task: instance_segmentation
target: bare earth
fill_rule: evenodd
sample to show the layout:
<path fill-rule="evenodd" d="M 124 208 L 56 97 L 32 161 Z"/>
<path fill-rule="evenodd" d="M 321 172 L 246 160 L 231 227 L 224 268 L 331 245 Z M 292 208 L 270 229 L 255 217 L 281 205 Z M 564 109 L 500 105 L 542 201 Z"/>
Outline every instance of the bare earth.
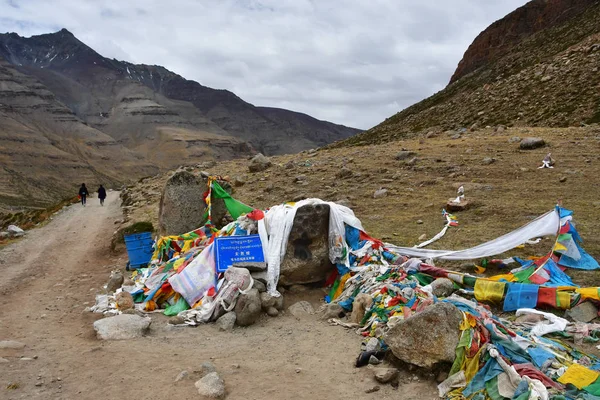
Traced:
<path fill-rule="evenodd" d="M 0 399 L 193 399 L 201 397 L 194 386 L 202 362 L 213 361 L 226 384 L 228 399 L 361 399 L 366 398 L 389 399 L 437 399 L 434 379 L 429 376 L 417 376 L 408 371 L 402 371 L 398 390 L 383 384 L 377 393 L 367 394 L 366 390 L 376 385 L 371 367 L 355 368 L 353 364 L 360 349 L 361 337 L 340 327 L 330 326 L 315 315 L 300 321 L 288 314 L 273 319 L 265 315 L 256 325 L 223 333 L 213 325 L 178 328 L 170 327 L 165 316 L 154 313 L 150 335 L 136 340 L 106 342 L 97 340 L 91 323 L 101 316 L 82 311 L 93 303 L 95 294 L 101 292 L 111 269 L 124 268 L 126 255 L 110 256 L 107 245 L 115 228 L 114 221 L 121 217 L 118 193 L 111 192 L 103 208 L 91 198 L 87 207 L 75 205 L 58 214 L 48 226 L 28 232 L 27 237 L 2 249 L 0 253 L 0 294 L 3 301 L 0 310 L 0 340 L 15 340 L 27 344 L 22 350 L 0 350 L 0 384 Z M 286 307 L 300 300 L 309 300 L 317 310 L 324 294 L 321 290 L 285 295 Z M 179 382 L 174 379 L 183 370 L 189 371 L 189 377 Z"/>

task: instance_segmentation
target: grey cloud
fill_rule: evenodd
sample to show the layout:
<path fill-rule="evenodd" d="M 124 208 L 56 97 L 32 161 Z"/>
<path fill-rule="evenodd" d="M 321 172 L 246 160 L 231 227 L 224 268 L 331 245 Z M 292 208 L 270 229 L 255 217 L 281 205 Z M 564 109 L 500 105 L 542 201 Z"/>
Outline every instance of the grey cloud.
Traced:
<path fill-rule="evenodd" d="M 157 64 L 210 87 L 231 90 L 245 100 L 257 105 L 287 108 L 312 115 L 317 118 L 368 129 L 404 108 L 432 94 L 445 86 L 464 52 L 475 37 L 491 23 L 527 1 L 523 0 L 498 1 L 460 0 L 451 1 L 365 0 L 183 0 L 166 2 L 159 0 L 103 0 L 20 1 L 4 0 L 0 31 L 14 31 L 26 36 L 54 31 L 64 26 L 102 55 L 138 63 Z"/>

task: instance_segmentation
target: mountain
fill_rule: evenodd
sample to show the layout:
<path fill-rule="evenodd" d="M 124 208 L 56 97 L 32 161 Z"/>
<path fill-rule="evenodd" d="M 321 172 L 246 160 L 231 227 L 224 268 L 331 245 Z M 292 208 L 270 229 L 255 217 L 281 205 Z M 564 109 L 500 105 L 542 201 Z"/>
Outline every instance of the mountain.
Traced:
<path fill-rule="evenodd" d="M 186 79 L 160 66 L 138 65 L 103 57 L 64 29 L 58 32 L 25 38 L 14 33 L 0 34 L 0 211 L 10 206 L 43 207 L 74 194 L 80 183 L 118 185 L 179 166 L 209 160 L 221 160 L 248 156 L 259 150 L 267 155 L 294 152 L 321 146 L 350 136 L 359 130 L 318 120 L 307 115 L 281 109 L 253 106 L 229 91 L 212 89 Z"/>
<path fill-rule="evenodd" d="M 501 125 L 563 127 L 600 122 L 600 22 L 600 0 L 533 0 L 492 24 L 480 34 L 468 48 L 446 88 L 430 97 L 403 110 L 367 131 L 340 143 L 336 146 L 387 142 L 417 135 L 459 129 Z"/>
<path fill-rule="evenodd" d="M 64 29 L 58 32 L 25 38 L 13 33 L 0 35 L 0 55 L 25 73 L 35 76 L 83 121 L 113 137 L 127 147 L 137 151 L 161 167 L 173 167 L 180 164 L 182 160 L 204 156 L 223 159 L 258 151 L 268 155 L 295 152 L 324 145 L 356 134 L 358 130 L 317 120 L 310 116 L 285 110 L 257 107 L 246 102 L 228 90 L 216 90 L 184 78 L 160 66 L 141 65 L 105 58 L 77 39 L 72 33 Z M 157 149 L 173 149 L 166 155 L 157 153 Z M 179 155 L 184 148 L 189 150 Z"/>

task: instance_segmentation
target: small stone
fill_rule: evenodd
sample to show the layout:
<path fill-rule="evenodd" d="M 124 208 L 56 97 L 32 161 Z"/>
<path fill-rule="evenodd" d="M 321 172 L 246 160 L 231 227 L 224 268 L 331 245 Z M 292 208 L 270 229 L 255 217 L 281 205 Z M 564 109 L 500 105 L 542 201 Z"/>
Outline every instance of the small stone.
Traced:
<path fill-rule="evenodd" d="M 387 189 L 380 189 L 374 192 L 373 198 L 381 198 L 386 197 L 388 193 Z"/>
<path fill-rule="evenodd" d="M 422 234 L 418 239 L 419 241 L 423 241 L 426 240 L 427 236 L 426 234 Z"/>
<path fill-rule="evenodd" d="M 522 139 L 520 137 L 516 136 L 512 137 L 507 141 L 510 143 L 519 143 Z"/>
<path fill-rule="evenodd" d="M 495 162 L 496 160 L 495 158 L 487 157 L 483 159 L 482 162 L 483 165 L 489 165 Z"/>
<path fill-rule="evenodd" d="M 373 355 L 371 355 L 369 359 L 369 364 L 373 365 L 377 365 L 381 363 L 382 361 L 377 358 Z"/>
<path fill-rule="evenodd" d="M 420 225 L 421 224 L 423 224 L 423 221 L 419 219 L 419 220 L 416 221 L 416 223 Z"/>
<path fill-rule="evenodd" d="M 8 360 L 4 358 L 0 357 L 0 364 L 5 363 L 9 363 L 9 360 Z"/>
<path fill-rule="evenodd" d="M 200 375 L 203 377 L 211 373 L 216 372 L 216 368 L 213 363 L 209 362 L 205 362 L 201 364 L 200 369 Z"/>
<path fill-rule="evenodd" d="M 41 387 L 43 384 L 43 382 L 38 382 L 36 383 L 35 384 L 36 387 Z"/>
<path fill-rule="evenodd" d="M 453 281 L 447 278 L 438 278 L 431 283 L 432 290 L 433 294 L 437 297 L 447 297 L 451 295 L 454 291 L 454 286 Z"/>
<path fill-rule="evenodd" d="M 260 297 L 262 309 L 267 312 L 270 308 L 274 308 L 278 310 L 283 310 L 284 306 L 283 300 L 283 296 L 273 296 L 266 292 L 262 292 L 264 293 L 260 293 Z"/>
<path fill-rule="evenodd" d="M 288 310 L 295 318 L 300 319 L 308 316 L 314 314 L 314 310 L 311 304 L 306 301 L 301 301 L 294 304 L 288 308 Z"/>
<path fill-rule="evenodd" d="M 299 175 L 295 177 L 294 181 L 297 182 L 302 182 L 306 181 L 307 177 L 306 175 Z"/>
<path fill-rule="evenodd" d="M 6 340 L 4 341 L 0 341 L 0 349 L 23 349 L 26 345 L 23 343 L 16 341 L 10 340 Z"/>
<path fill-rule="evenodd" d="M 216 323 L 220 331 L 230 331 L 234 328 L 236 320 L 236 313 L 232 311 L 228 312 L 217 319 Z"/>
<path fill-rule="evenodd" d="M 253 157 L 248 168 L 250 173 L 260 172 L 265 170 L 271 167 L 272 163 L 269 159 L 259 152 L 258 154 Z"/>
<path fill-rule="evenodd" d="M 185 319 L 182 317 L 178 316 L 174 316 L 170 318 L 169 317 L 168 323 L 174 325 L 180 325 L 185 324 Z"/>
<path fill-rule="evenodd" d="M 414 156 L 415 154 L 414 152 L 410 151 L 400 151 L 400 152 L 396 154 L 395 159 L 400 161 L 408 159 Z"/>
<path fill-rule="evenodd" d="M 277 317 L 279 314 L 279 310 L 277 308 L 273 307 L 269 307 L 266 311 L 267 315 L 269 315 L 271 317 Z"/>
<path fill-rule="evenodd" d="M 586 301 L 566 311 L 565 316 L 570 318 L 578 322 L 588 323 L 598 316 L 598 310 L 595 305 L 590 302 Z"/>
<path fill-rule="evenodd" d="M 347 168 L 347 167 L 343 167 L 336 173 L 336 177 L 340 179 L 350 178 L 354 175 L 353 171 Z"/>
<path fill-rule="evenodd" d="M 380 390 L 380 386 L 376 385 L 376 386 L 371 387 L 365 390 L 365 393 L 369 394 L 370 393 L 374 393 L 379 391 Z"/>
<path fill-rule="evenodd" d="M 225 384 L 222 378 L 215 372 L 211 372 L 199 380 L 195 384 L 196 389 L 197 387 L 199 395 L 205 396 L 209 398 L 220 399 L 225 396 Z"/>
<path fill-rule="evenodd" d="M 565 176 L 563 176 L 559 178 L 559 182 L 563 183 L 567 181 L 567 177 Z"/>
<path fill-rule="evenodd" d="M 453 135 L 452 134 L 451 139 L 456 140 L 461 138 L 462 137 L 461 134 L 457 133 Z"/>
<path fill-rule="evenodd" d="M 122 286 L 124 281 L 124 277 L 121 271 L 116 270 L 111 272 L 109 279 L 107 283 L 106 288 L 108 293 L 112 293 L 114 292 Z"/>
<path fill-rule="evenodd" d="M 30 357 L 22 357 L 18 360 L 23 361 L 33 361 L 34 359 Z"/>
<path fill-rule="evenodd" d="M 552 79 L 552 76 L 548 75 L 545 76 L 541 78 L 541 82 L 546 82 Z"/>
<path fill-rule="evenodd" d="M 189 372 L 185 370 L 179 373 L 175 379 L 175 382 L 177 382 L 181 381 L 185 379 L 189 376 Z"/>
<path fill-rule="evenodd" d="M 122 314 L 115 316 L 105 318 L 94 322 L 93 326 L 99 339 L 108 340 L 114 340 L 131 339 L 141 337 L 148 330 L 151 323 L 151 318 L 134 315 Z"/>
<path fill-rule="evenodd" d="M 300 368 L 296 368 L 295 371 L 297 373 L 301 373 L 302 369 Z"/>
<path fill-rule="evenodd" d="M 122 311 L 132 309 L 134 308 L 134 301 L 132 296 L 129 292 L 123 291 L 121 291 L 115 295 L 117 309 L 121 310 Z"/>
<path fill-rule="evenodd" d="M 266 286 L 263 282 L 256 280 L 254 280 L 253 288 L 257 289 L 260 292 L 258 293 L 263 293 L 267 291 Z"/>
<path fill-rule="evenodd" d="M 379 383 L 386 384 L 396 379 L 397 379 L 399 373 L 398 369 L 394 368 L 379 368 L 374 370 L 374 376 L 375 378 Z"/>
<path fill-rule="evenodd" d="M 529 150 L 538 148 L 543 147 L 546 145 L 544 139 L 536 137 L 528 137 L 523 139 L 522 139 L 520 143 L 520 149 L 525 150 Z"/>
<path fill-rule="evenodd" d="M 339 304 L 335 303 L 329 303 L 324 306 L 322 313 L 322 319 L 326 319 L 325 320 L 333 318 L 339 318 L 345 314 L 345 310 Z"/>

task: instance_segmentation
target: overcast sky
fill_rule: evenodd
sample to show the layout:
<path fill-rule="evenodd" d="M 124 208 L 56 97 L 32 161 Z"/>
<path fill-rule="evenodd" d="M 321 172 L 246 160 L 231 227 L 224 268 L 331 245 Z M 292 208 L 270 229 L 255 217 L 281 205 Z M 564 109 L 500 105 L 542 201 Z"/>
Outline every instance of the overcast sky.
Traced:
<path fill-rule="evenodd" d="M 490 24 L 528 1 L 520 0 L 175 0 L 0 0 L 0 32 L 16 32 L 23 36 L 52 32 L 64 27 L 104 56 L 137 63 L 158 64 L 209 87 L 229 90 L 255 105 L 279 107 L 307 113 L 317 118 L 360 128 L 368 128 L 408 106 L 442 89 L 448 82 L 458 62 L 473 39 Z"/>

